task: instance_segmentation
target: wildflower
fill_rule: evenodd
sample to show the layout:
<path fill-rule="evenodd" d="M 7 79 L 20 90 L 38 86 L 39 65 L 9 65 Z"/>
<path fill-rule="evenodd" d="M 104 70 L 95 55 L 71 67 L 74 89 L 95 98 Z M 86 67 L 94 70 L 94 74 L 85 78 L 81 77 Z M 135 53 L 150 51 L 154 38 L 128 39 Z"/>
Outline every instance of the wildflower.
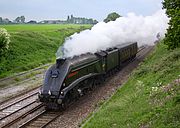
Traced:
<path fill-rule="evenodd" d="M 157 92 L 158 91 L 158 87 L 152 87 L 152 92 Z"/>

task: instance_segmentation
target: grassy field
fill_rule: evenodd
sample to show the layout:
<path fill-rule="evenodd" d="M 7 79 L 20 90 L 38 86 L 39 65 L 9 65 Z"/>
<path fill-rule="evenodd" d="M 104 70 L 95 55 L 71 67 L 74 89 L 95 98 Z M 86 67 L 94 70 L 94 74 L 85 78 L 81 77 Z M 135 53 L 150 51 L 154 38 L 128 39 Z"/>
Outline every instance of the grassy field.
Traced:
<path fill-rule="evenodd" d="M 0 28 L 4 28 L 6 29 L 10 32 L 14 32 L 29 31 L 37 32 L 50 31 L 58 30 L 69 29 L 78 29 L 82 28 L 86 27 L 84 28 L 88 28 L 91 26 L 89 25 L 83 25 L 67 24 L 62 25 L 56 24 L 25 24 L 23 25 L 0 25 Z"/>
<path fill-rule="evenodd" d="M 6 56 L 0 60 L 0 78 L 8 76 L 13 74 L 16 73 L 28 70 L 47 63 L 50 63 L 55 61 L 55 54 L 58 48 L 64 41 L 66 37 L 71 35 L 76 32 L 79 32 L 83 30 L 92 27 L 89 25 L 0 25 L 0 28 L 6 28 L 9 33 L 10 33 L 11 37 L 11 41 L 10 45 L 9 50 Z"/>
<path fill-rule="evenodd" d="M 176 49 L 173 51 L 167 51 L 166 46 L 161 43 L 157 46 L 155 50 L 140 66 L 137 70 L 133 72 L 128 82 L 123 85 L 111 98 L 111 99 L 103 104 L 96 113 L 92 114 L 89 119 L 84 125 L 84 128 L 111 128 L 109 127 L 116 128 L 176 128 L 180 127 L 180 82 L 174 82 L 174 80 L 180 78 L 180 49 Z"/>

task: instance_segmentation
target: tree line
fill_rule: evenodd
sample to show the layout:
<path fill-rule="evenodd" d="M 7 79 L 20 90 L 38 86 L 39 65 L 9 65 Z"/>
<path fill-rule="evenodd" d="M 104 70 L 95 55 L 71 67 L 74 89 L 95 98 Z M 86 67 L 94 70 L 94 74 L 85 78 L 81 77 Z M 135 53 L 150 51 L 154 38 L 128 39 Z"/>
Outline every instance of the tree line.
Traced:
<path fill-rule="evenodd" d="M 24 23 L 31 24 L 97 24 L 98 22 L 97 20 L 90 18 L 79 17 L 75 17 L 72 15 L 68 16 L 67 15 L 67 20 L 45 20 L 38 22 L 34 20 L 31 20 L 27 22 L 25 22 L 25 16 L 20 16 L 16 18 L 12 21 L 7 18 L 4 18 L 4 20 L 1 16 L 0 19 L 0 24 L 26 24 Z M 108 15 L 104 20 L 104 22 L 114 21 L 118 18 L 121 17 L 118 13 L 114 12 L 113 12 L 109 14 Z"/>
<path fill-rule="evenodd" d="M 1 16 L 0 19 L 0 24 L 7 24 L 20 23 L 25 23 L 25 16 L 22 16 L 18 17 L 14 20 L 12 21 L 7 18 L 4 18 L 4 20 Z"/>
<path fill-rule="evenodd" d="M 0 24 L 96 24 L 99 22 L 96 20 L 91 18 L 87 18 L 75 17 L 72 15 L 70 16 L 69 17 L 68 15 L 67 20 L 45 20 L 38 22 L 34 20 L 31 20 L 27 22 L 25 22 L 25 16 L 20 16 L 18 17 L 12 21 L 7 18 L 4 18 L 4 20 L 1 16 L 0 19 Z"/>

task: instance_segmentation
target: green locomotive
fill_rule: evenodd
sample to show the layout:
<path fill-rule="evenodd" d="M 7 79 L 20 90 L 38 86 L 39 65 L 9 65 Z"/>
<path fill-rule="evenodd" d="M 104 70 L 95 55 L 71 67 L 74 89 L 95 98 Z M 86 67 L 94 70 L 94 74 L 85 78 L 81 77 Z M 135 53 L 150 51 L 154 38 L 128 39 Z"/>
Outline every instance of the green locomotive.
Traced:
<path fill-rule="evenodd" d="M 135 43 L 128 43 L 120 45 L 117 46 L 103 51 L 97 52 L 94 54 L 91 53 L 83 54 L 79 56 L 75 56 L 72 58 L 57 59 L 55 64 L 48 69 L 45 75 L 45 79 L 43 85 L 40 90 L 39 93 L 39 100 L 44 103 L 47 107 L 48 108 L 52 109 L 56 109 L 61 107 L 65 107 L 68 103 L 80 96 L 84 94 L 87 90 L 91 89 L 96 85 L 101 82 L 110 74 L 115 71 L 119 69 L 129 60 L 135 58 L 138 48 L 136 41 Z"/>

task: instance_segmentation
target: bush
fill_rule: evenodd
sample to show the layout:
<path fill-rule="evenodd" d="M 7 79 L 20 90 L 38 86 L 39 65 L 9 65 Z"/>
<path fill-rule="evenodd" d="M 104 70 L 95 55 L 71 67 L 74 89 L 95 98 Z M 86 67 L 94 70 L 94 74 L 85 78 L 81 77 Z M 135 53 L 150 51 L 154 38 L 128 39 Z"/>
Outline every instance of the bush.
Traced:
<path fill-rule="evenodd" d="M 2 28 L 0 28 L 0 59 L 5 53 L 7 49 L 8 51 L 10 40 L 10 35 L 7 31 L 6 29 Z"/>

